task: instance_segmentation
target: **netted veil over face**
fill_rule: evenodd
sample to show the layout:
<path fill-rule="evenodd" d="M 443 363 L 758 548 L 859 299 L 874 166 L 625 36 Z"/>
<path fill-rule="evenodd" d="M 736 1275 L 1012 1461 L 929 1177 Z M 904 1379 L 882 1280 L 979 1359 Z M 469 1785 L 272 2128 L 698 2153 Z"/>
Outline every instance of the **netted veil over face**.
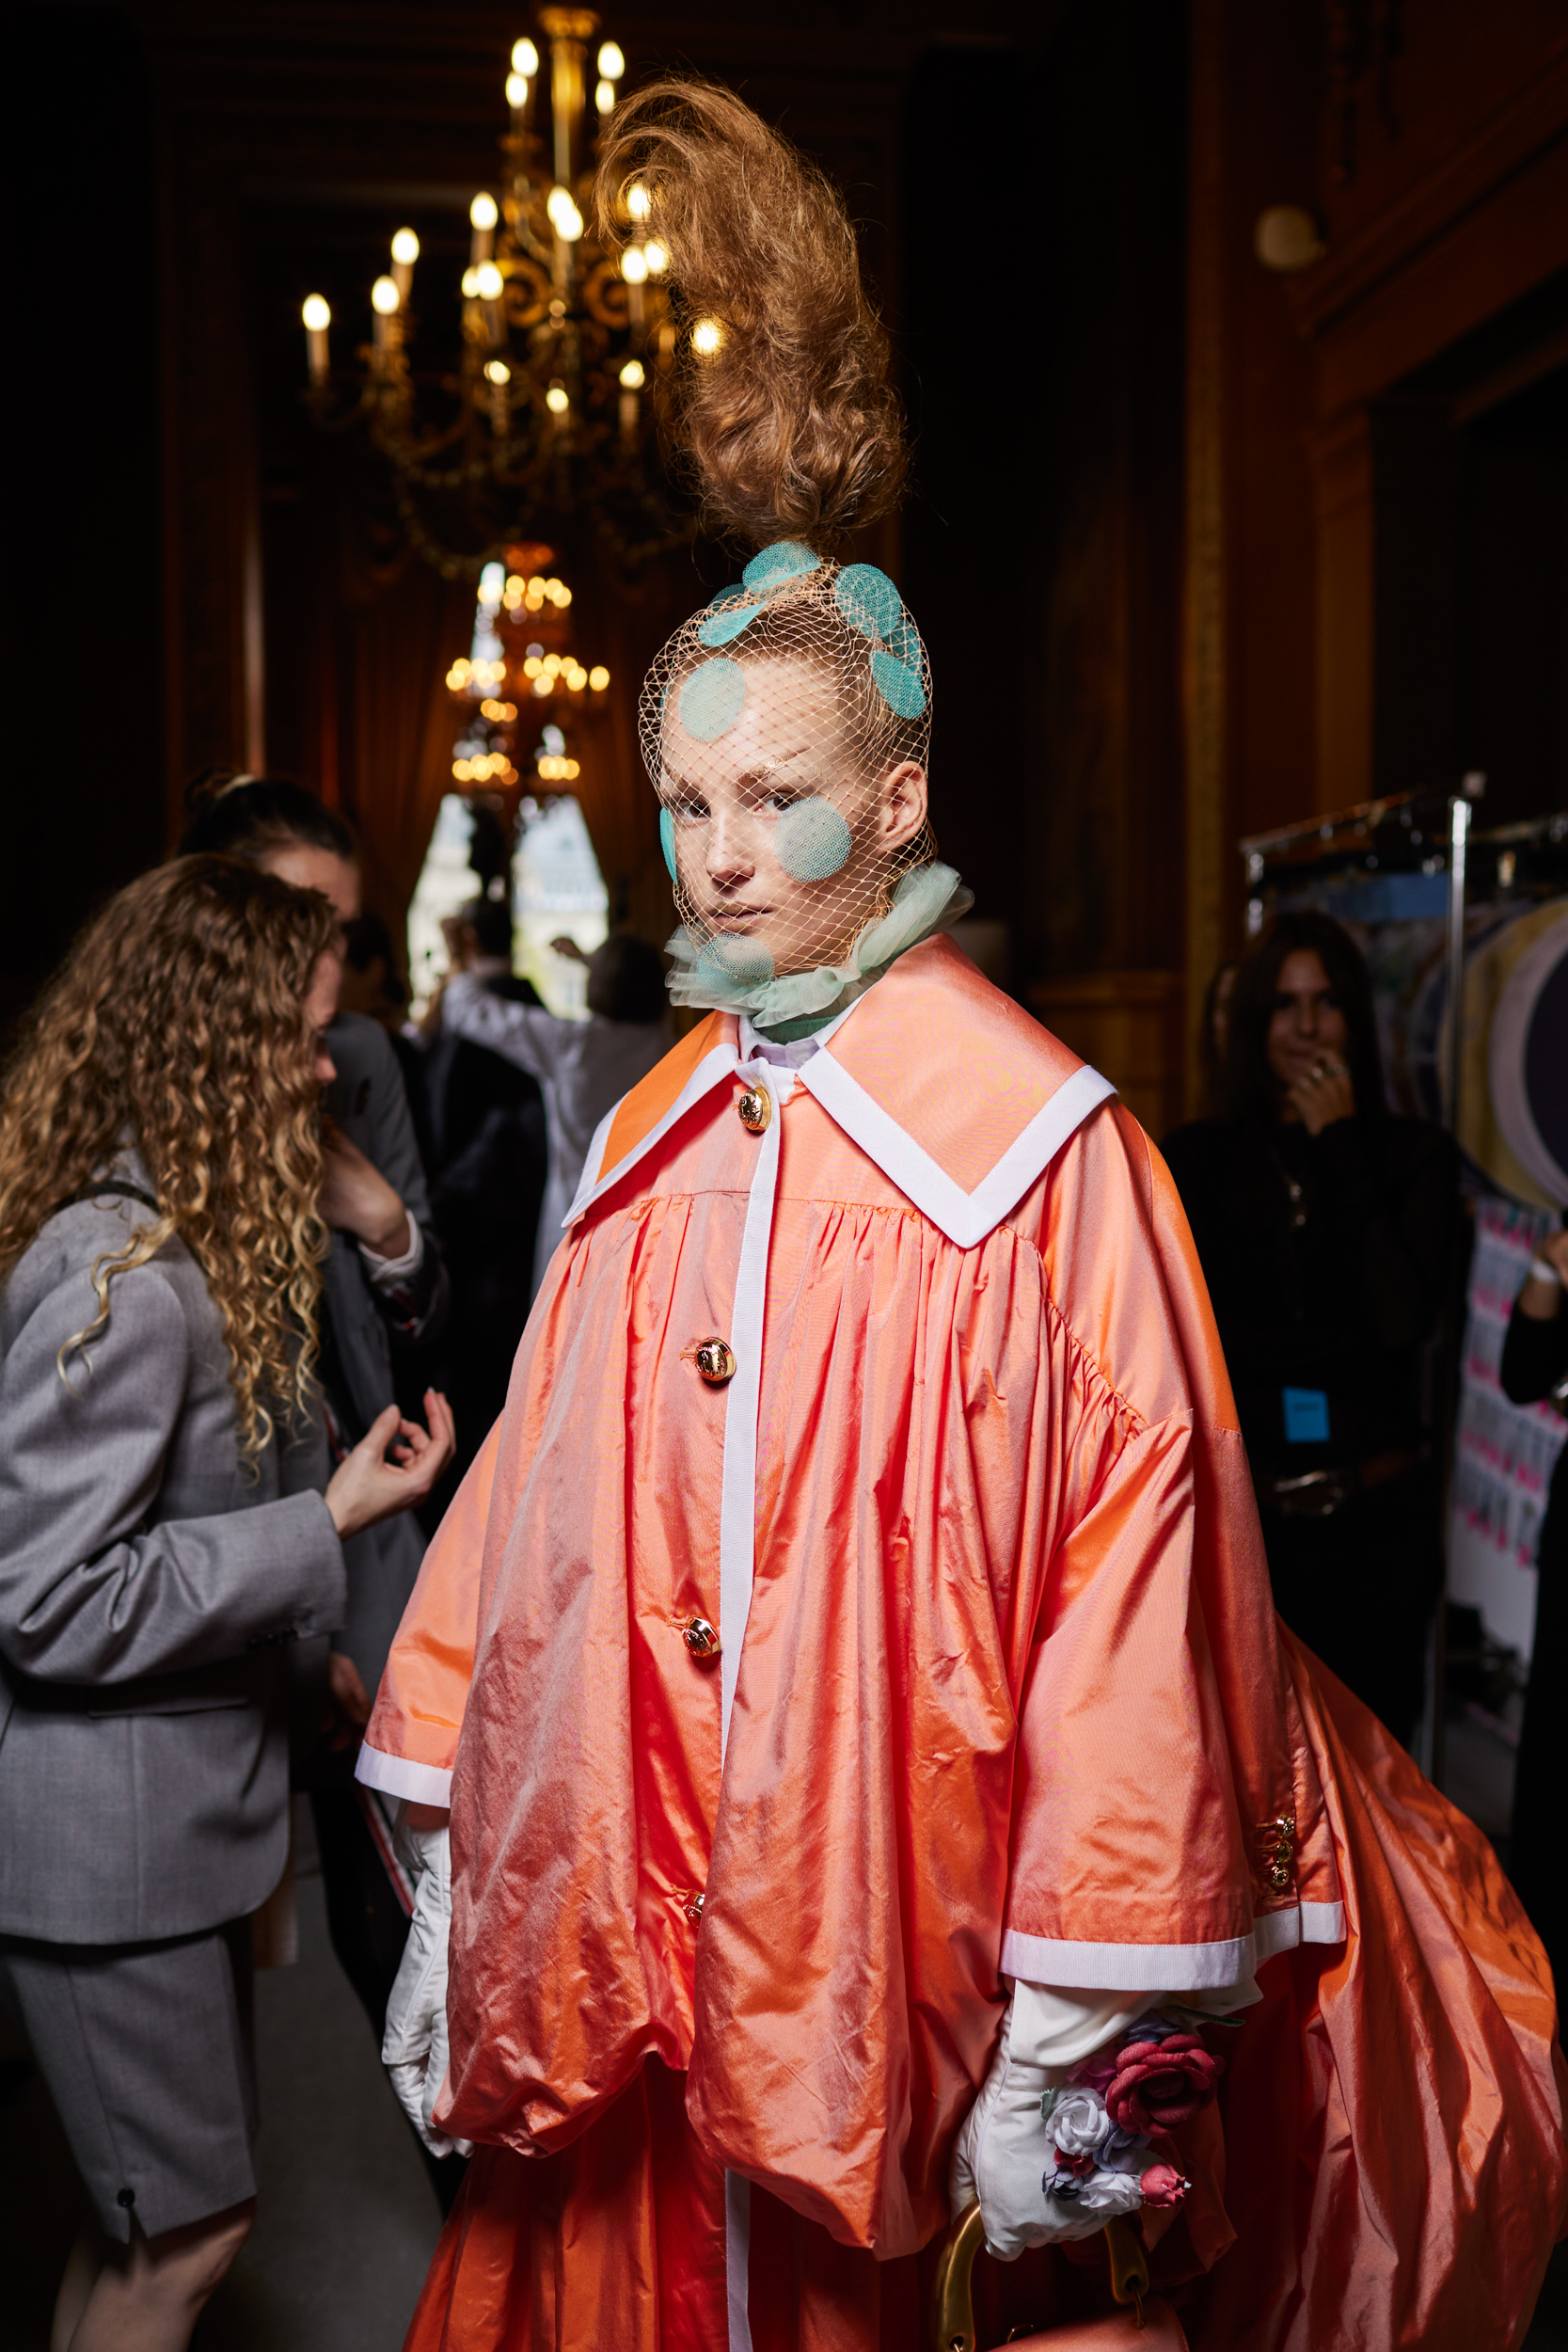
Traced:
<path fill-rule="evenodd" d="M 742 1010 L 774 1035 L 803 1033 L 848 1005 L 895 956 L 970 903 L 950 868 L 938 865 L 926 814 L 931 686 L 926 650 L 893 582 L 872 564 L 833 560 L 853 533 L 896 506 L 908 466 L 901 410 L 889 378 L 888 339 L 863 283 L 853 226 L 832 183 L 729 90 L 672 78 L 628 95 L 610 121 L 602 146 L 595 204 L 605 236 L 629 239 L 650 221 L 667 252 L 672 299 L 689 328 L 675 357 L 672 437 L 713 531 L 758 548 L 741 578 L 678 630 L 653 666 L 640 708 L 642 754 L 661 803 L 661 834 L 683 927 L 670 945 L 674 1002 Z"/>
<path fill-rule="evenodd" d="M 874 565 L 822 560 L 802 545 L 784 541 L 767 548 L 666 644 L 644 683 L 640 723 L 645 763 L 661 803 L 660 832 L 683 929 L 671 943 L 674 1001 L 743 1010 L 773 1033 L 819 1022 L 851 1002 L 897 954 L 961 910 L 957 874 L 938 863 L 925 807 L 931 684 L 926 650 L 893 582 Z"/>

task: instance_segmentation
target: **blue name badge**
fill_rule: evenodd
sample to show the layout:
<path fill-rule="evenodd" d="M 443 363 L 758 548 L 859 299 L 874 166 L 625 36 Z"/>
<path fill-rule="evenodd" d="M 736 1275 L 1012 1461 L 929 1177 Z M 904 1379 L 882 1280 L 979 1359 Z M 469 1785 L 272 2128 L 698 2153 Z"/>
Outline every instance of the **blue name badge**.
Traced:
<path fill-rule="evenodd" d="M 1286 1387 L 1283 1391 L 1285 1433 L 1288 1443 L 1327 1443 L 1330 1435 L 1327 1393 L 1321 1391 Z"/>

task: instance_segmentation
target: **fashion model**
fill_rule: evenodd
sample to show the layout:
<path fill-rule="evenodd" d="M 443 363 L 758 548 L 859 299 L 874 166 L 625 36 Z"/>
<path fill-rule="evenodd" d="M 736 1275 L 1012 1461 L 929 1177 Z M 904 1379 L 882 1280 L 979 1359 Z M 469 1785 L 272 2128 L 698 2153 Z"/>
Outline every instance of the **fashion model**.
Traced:
<path fill-rule="evenodd" d="M 712 323 L 686 365 L 683 433 L 716 521 L 760 550 L 655 663 L 641 720 L 679 914 L 672 994 L 707 1015 L 603 1122 L 520 1348 L 507 1406 L 429 1552 L 370 1725 L 359 1770 L 405 1800 L 425 1868 L 385 2053 L 423 2127 L 477 2150 L 409 2333 L 411 2347 L 863 2352 L 923 2342 L 939 2239 L 977 2201 L 988 2246 L 982 2342 L 1093 2306 L 1107 2221 L 1136 2232 L 1197 2346 L 1504 2345 L 1516 2340 L 1563 2205 L 1550 1977 L 1489 1851 L 1361 1709 L 1275 1628 L 1246 1457 L 1186 1222 L 1159 1156 L 1107 1084 L 981 977 L 942 932 L 968 900 L 927 823 L 931 674 L 916 627 L 889 578 L 835 551 L 896 496 L 905 462 L 885 360 L 838 196 L 728 93 L 669 82 L 629 98 L 608 130 L 600 186 L 607 220 L 639 183 L 689 321 Z"/>

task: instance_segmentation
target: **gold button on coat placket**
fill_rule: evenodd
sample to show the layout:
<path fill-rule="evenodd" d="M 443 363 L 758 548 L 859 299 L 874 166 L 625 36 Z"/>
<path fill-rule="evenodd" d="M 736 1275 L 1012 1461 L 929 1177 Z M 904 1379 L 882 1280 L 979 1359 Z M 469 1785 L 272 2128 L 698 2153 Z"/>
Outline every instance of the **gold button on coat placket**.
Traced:
<path fill-rule="evenodd" d="M 739 1097 L 736 1105 L 738 1118 L 749 1133 L 759 1136 L 768 1128 L 772 1113 L 772 1101 L 768 1089 L 760 1085 L 751 1085 Z"/>
<path fill-rule="evenodd" d="M 733 1377 L 736 1369 L 736 1359 L 727 1341 L 713 1335 L 698 1343 L 694 1353 L 697 1369 L 705 1382 L 713 1386 L 724 1385 Z"/>
<path fill-rule="evenodd" d="M 718 1629 L 705 1617 L 696 1614 L 683 1627 L 683 1638 L 689 1650 L 694 1658 L 705 1661 L 717 1657 L 721 1650 L 721 1641 Z"/>

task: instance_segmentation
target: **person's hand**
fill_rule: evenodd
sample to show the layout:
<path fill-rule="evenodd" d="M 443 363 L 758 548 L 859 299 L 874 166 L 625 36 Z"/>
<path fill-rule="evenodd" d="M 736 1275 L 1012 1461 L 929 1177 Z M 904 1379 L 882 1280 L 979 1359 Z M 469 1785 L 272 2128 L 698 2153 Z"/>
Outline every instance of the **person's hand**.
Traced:
<path fill-rule="evenodd" d="M 1531 1320 L 1554 1320 L 1560 1311 L 1564 1284 L 1568 1284 L 1568 1231 L 1546 1234 L 1538 1247 L 1536 1257 L 1555 1271 L 1559 1279 L 1556 1282 L 1530 1270 L 1519 1295 L 1519 1304 L 1524 1313 Z"/>
<path fill-rule="evenodd" d="M 552 952 L 563 959 L 586 965 L 591 960 L 575 940 L 570 935 L 561 935 L 551 940 L 549 944 Z"/>
<path fill-rule="evenodd" d="M 442 1394 L 428 1389 L 424 1399 L 430 1429 L 403 1418 L 397 1406 L 388 1406 L 335 1471 L 324 1497 L 341 1539 L 425 1501 L 455 1453 L 455 1431 L 450 1407 Z"/>
<path fill-rule="evenodd" d="M 1317 1136 L 1326 1126 L 1355 1115 L 1354 1086 L 1347 1065 L 1336 1058 L 1320 1060 L 1288 1089 L 1288 1098 L 1310 1135 Z"/>
<path fill-rule="evenodd" d="M 450 2137 L 433 2124 L 432 2112 L 445 2084 L 449 2060 L 447 2011 L 448 1961 L 451 1909 L 450 1834 L 443 1815 L 439 1826 L 421 1829 L 409 1821 L 405 1811 L 394 1836 L 395 1851 L 416 1877 L 415 1903 L 404 1953 L 387 2008 L 382 2056 L 397 2097 L 420 2138 L 435 2156 L 471 2153 L 471 2144 Z"/>
<path fill-rule="evenodd" d="M 412 1246 L 413 1237 L 407 1213 L 397 1191 L 329 1118 L 323 1122 L 323 1179 L 319 1210 L 326 1224 L 353 1234 L 378 1257 L 395 1259 L 404 1256 Z"/>
<path fill-rule="evenodd" d="M 372 1705 L 356 1663 L 345 1654 L 332 1650 L 327 1661 L 328 1705 L 323 1727 L 334 1751 L 346 1747 L 370 1719 Z"/>

